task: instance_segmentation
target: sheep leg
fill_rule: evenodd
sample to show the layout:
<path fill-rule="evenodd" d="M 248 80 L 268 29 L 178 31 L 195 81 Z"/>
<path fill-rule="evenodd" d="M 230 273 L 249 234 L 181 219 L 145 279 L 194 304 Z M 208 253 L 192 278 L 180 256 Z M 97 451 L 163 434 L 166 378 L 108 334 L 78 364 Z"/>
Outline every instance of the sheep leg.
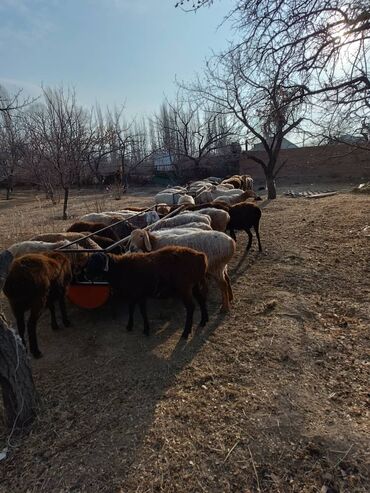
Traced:
<path fill-rule="evenodd" d="M 225 268 L 224 275 L 225 281 L 226 279 L 228 293 L 228 297 L 229 301 L 233 301 L 234 297 L 233 296 L 233 292 L 232 290 L 230 278 L 227 271 L 227 268 Z"/>
<path fill-rule="evenodd" d="M 246 249 L 248 251 L 250 250 L 252 243 L 253 236 L 252 235 L 251 231 L 249 229 L 245 229 L 245 231 L 247 234 L 249 238 L 249 239 Z"/>
<path fill-rule="evenodd" d="M 133 319 L 136 303 L 134 302 L 130 302 L 128 306 L 129 310 L 129 317 L 128 322 L 126 328 L 127 331 L 131 332 L 133 328 Z"/>
<path fill-rule="evenodd" d="M 206 298 L 204 294 L 201 290 L 199 284 L 198 284 L 194 286 L 193 290 L 193 294 L 200 307 L 201 314 L 200 327 L 204 327 L 209 320 L 206 302 Z"/>
<path fill-rule="evenodd" d="M 139 302 L 139 307 L 141 315 L 143 319 L 144 326 L 144 330 L 143 333 L 148 336 L 150 335 L 150 329 L 148 320 L 147 315 L 146 305 L 146 301 L 145 299 Z"/>
<path fill-rule="evenodd" d="M 24 336 L 25 331 L 25 327 L 24 312 L 22 311 L 15 314 L 16 317 L 17 327 L 19 335 L 21 338 L 25 347 L 27 347 L 26 344 Z"/>
<path fill-rule="evenodd" d="M 236 242 L 237 241 L 234 229 L 230 228 L 230 235 L 232 239 Z"/>
<path fill-rule="evenodd" d="M 261 253 L 262 249 L 259 233 L 259 225 L 255 226 L 254 227 L 254 228 L 258 242 L 259 250 Z"/>
<path fill-rule="evenodd" d="M 66 309 L 65 299 L 64 295 L 59 298 L 59 305 L 62 317 L 63 324 L 65 327 L 69 327 L 71 324 L 71 322 L 69 321 Z"/>
<path fill-rule="evenodd" d="M 54 302 L 50 300 L 47 303 L 47 307 L 49 308 L 51 316 L 51 324 L 52 330 L 59 330 L 59 327 L 56 318 Z"/>
<path fill-rule="evenodd" d="M 230 311 L 230 303 L 229 296 L 228 283 L 226 280 L 224 273 L 220 274 L 222 275 L 216 278 L 222 297 L 222 302 L 221 311 Z"/>
<path fill-rule="evenodd" d="M 35 358 L 41 358 L 42 354 L 39 349 L 38 344 L 37 338 L 36 331 L 37 322 L 41 314 L 42 308 L 42 302 L 38 305 L 34 305 L 31 309 L 30 317 L 28 323 L 28 334 L 29 338 L 30 350 L 32 354 Z"/>
<path fill-rule="evenodd" d="M 192 302 L 192 298 L 191 294 L 189 295 L 184 296 L 182 300 L 186 309 L 186 318 L 184 330 L 181 337 L 185 339 L 187 339 L 189 335 L 191 332 L 193 321 L 193 315 L 195 306 L 193 300 Z"/>

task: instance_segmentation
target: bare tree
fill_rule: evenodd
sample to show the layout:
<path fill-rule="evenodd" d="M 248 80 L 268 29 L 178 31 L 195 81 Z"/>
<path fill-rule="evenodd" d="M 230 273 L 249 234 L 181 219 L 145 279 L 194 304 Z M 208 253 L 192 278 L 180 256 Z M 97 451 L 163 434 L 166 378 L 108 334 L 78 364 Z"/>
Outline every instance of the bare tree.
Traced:
<path fill-rule="evenodd" d="M 345 144 L 348 149 L 344 152 L 350 153 L 352 149 L 360 149 L 370 153 L 370 107 L 366 104 L 357 105 L 356 104 L 349 106 L 340 106 L 333 109 L 333 111 L 324 111 L 320 112 L 316 122 L 311 131 L 311 137 L 315 139 L 320 145 L 327 144 L 331 145 L 336 144 Z"/>
<path fill-rule="evenodd" d="M 27 114 L 27 132 L 32 145 L 35 158 L 34 162 L 43 167 L 46 163 L 56 183 L 64 192 L 63 213 L 63 219 L 67 219 L 67 211 L 69 194 L 71 186 L 80 184 L 82 170 L 86 163 L 88 151 L 92 138 L 87 121 L 86 112 L 77 103 L 75 93 L 69 90 L 65 92 L 62 87 L 55 90 L 43 89 L 44 104 L 36 106 Z"/>
<path fill-rule="evenodd" d="M 0 109 L 0 180 L 5 183 L 6 191 L 6 198 L 9 199 L 14 185 L 14 177 L 20 166 L 22 157 L 24 153 L 24 134 L 21 116 L 21 109 L 9 104 L 7 108 Z M 11 100 L 6 90 L 0 87 L 0 100 L 6 101 Z M 13 97 L 12 102 L 16 101 Z"/>
<path fill-rule="evenodd" d="M 109 155 L 114 151 L 110 143 L 110 133 L 107 127 L 107 125 L 100 107 L 97 106 L 91 110 L 90 117 L 90 136 L 91 134 L 90 146 L 87 153 L 87 164 L 90 171 L 100 186 L 103 186 L 104 177 L 102 168 L 103 164 L 107 162 Z"/>
<path fill-rule="evenodd" d="M 351 2 L 344 0 L 236 0 L 227 18 L 232 19 L 239 38 L 231 49 L 253 49 L 253 60 L 257 65 L 278 53 L 289 49 L 292 57 L 291 69 L 295 72 L 311 73 L 311 84 L 301 85 L 305 95 L 323 95 L 336 103 L 349 104 L 365 97 L 369 98 L 370 84 L 368 68 L 370 52 L 370 10 L 368 0 L 356 0 Z M 204 6 L 213 4 L 213 0 L 180 0 L 175 6 L 186 6 L 192 11 Z"/>
<path fill-rule="evenodd" d="M 273 63 L 261 64 L 257 69 L 250 61 L 244 50 L 234 50 L 223 55 L 216 57 L 208 63 L 203 79 L 199 80 L 191 87 L 192 91 L 200 97 L 222 109 L 225 114 L 232 116 L 241 123 L 246 133 L 247 140 L 252 143 L 260 142 L 266 153 L 266 159 L 257 158 L 253 155 L 248 156 L 259 163 L 263 169 L 265 175 L 269 198 L 276 198 L 275 179 L 285 162 L 278 165 L 278 158 L 284 138 L 291 132 L 302 124 L 304 118 L 305 100 L 297 80 L 293 80 L 289 64 L 289 52 L 276 56 Z"/>
<path fill-rule="evenodd" d="M 9 112 L 22 109 L 33 103 L 37 101 L 38 98 L 24 97 L 23 99 L 21 98 L 23 89 L 20 89 L 15 93 L 11 95 L 0 85 L 0 112 Z"/>
<path fill-rule="evenodd" d="M 193 161 L 195 169 L 199 169 L 203 161 L 207 156 L 230 143 L 235 134 L 235 125 L 229 121 L 219 106 L 214 103 L 205 106 L 204 101 L 185 99 L 178 94 L 177 98 L 175 103 L 166 102 L 161 108 L 160 114 L 155 118 L 159 139 L 159 147 L 166 151 L 177 168 L 177 172 L 181 175 L 181 161 L 185 159 Z"/>
<path fill-rule="evenodd" d="M 8 200 L 13 189 L 15 173 L 19 170 L 24 151 L 24 141 L 23 130 L 21 124 L 21 120 L 19 117 L 18 110 L 0 112 L 0 180 L 4 180 L 6 189 L 6 199 Z"/>
<path fill-rule="evenodd" d="M 135 120 L 132 125 L 132 130 L 129 153 L 128 156 L 128 161 L 125 184 L 128 188 L 130 177 L 137 172 L 139 168 L 150 164 L 150 159 L 155 151 L 151 145 L 150 140 L 150 135 L 144 118 L 139 120 Z"/>

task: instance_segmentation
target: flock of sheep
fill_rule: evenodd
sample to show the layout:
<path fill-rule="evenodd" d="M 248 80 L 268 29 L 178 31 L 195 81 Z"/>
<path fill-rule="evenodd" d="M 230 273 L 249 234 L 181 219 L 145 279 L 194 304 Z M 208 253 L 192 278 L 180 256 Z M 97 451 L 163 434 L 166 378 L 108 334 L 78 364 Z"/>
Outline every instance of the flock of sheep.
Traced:
<path fill-rule="evenodd" d="M 87 280 L 102 279 L 110 284 L 113 302 L 117 303 L 128 302 L 129 314 L 127 330 L 132 330 L 134 310 L 138 303 L 144 324 L 144 333 L 148 335 L 150 330 L 146 307 L 146 299 L 175 297 L 181 300 L 186 310 L 186 317 L 182 337 L 187 338 L 191 332 L 195 302 L 199 304 L 201 315 L 200 325 L 204 326 L 208 322 L 207 302 L 207 278 L 215 280 L 221 295 L 223 310 L 230 310 L 233 294 L 227 267 L 236 250 L 235 230 L 244 230 L 248 235 L 247 251 L 251 248 L 252 238 L 251 228 L 255 230 L 260 252 L 262 249 L 259 234 L 261 210 L 254 202 L 246 199 L 256 199 L 252 177 L 245 175 L 236 175 L 223 181 L 213 178 L 191 183 L 186 187 L 167 188 L 155 196 L 156 205 L 149 209 L 129 208 L 119 211 L 85 214 L 65 232 L 37 235 L 29 240 L 14 244 L 1 254 L 3 265 L 0 269 L 0 278 L 4 279 L 3 288 L 17 323 L 18 331 L 25 345 L 25 312 L 30 311 L 27 327 L 30 350 L 35 359 L 42 356 L 38 346 L 36 330 L 38 319 L 46 306 L 50 311 L 52 330 L 58 330 L 54 303 L 58 301 L 64 326 L 69 325 L 65 304 L 65 297 L 69 284 L 82 275 Z"/>

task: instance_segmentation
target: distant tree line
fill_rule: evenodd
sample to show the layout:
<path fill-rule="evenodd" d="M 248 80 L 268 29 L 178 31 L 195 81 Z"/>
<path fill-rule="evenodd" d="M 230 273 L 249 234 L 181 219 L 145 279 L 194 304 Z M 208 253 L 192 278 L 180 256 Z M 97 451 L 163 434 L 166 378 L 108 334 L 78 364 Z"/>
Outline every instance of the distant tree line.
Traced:
<path fill-rule="evenodd" d="M 227 145 L 235 138 L 234 125 L 214 104 L 212 108 L 178 97 L 174 103 L 165 100 L 157 114 L 149 119 L 134 119 L 128 122 L 123 108 L 107 109 L 104 113 L 99 105 L 87 110 L 78 103 L 75 91 L 61 87 L 56 89 L 42 88 L 42 97 L 35 101 L 21 101 L 16 97 L 8 95 L 5 89 L 1 88 L 0 133 L 0 180 L 6 188 L 6 197 L 10 198 L 17 172 L 26 173 L 29 182 L 42 188 L 51 200 L 55 201 L 57 192 L 63 192 L 63 218 L 67 219 L 69 194 L 72 187 L 80 187 L 87 177 L 98 185 L 104 186 L 104 166 L 108 164 L 114 175 L 118 191 L 128 184 L 130 177 L 138 167 L 149 162 L 158 151 L 166 152 L 174 165 L 174 169 L 180 174 L 182 160 L 189 159 L 198 168 L 206 156 Z"/>

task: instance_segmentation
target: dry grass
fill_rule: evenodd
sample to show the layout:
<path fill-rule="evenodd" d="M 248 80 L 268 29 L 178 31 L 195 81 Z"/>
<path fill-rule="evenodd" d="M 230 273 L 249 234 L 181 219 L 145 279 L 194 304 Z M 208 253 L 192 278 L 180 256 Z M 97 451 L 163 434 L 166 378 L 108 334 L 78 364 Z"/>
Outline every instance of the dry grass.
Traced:
<path fill-rule="evenodd" d="M 109 306 L 91 312 L 69 307 L 75 326 L 59 333 L 50 333 L 48 313 L 40 324 L 40 345 L 45 355 L 42 360 L 32 362 L 34 377 L 42 402 L 38 418 L 30 434 L 20 442 L 14 442 L 9 458 L 1 464 L 0 492 L 36 492 L 281 492 L 313 493 L 368 492 L 370 487 L 366 466 L 369 430 L 368 412 L 370 287 L 369 240 L 362 231 L 369 222 L 370 198 L 363 196 L 341 194 L 314 201 L 280 198 L 264 208 L 261 235 L 264 251 L 262 255 L 254 251 L 244 256 L 245 236 L 239 233 L 237 254 L 230 267 L 235 297 L 233 309 L 229 315 L 219 315 L 217 294 L 211 292 L 209 325 L 204 330 L 197 330 L 187 343 L 179 341 L 183 315 L 181 306 L 175 302 L 150 303 L 150 316 L 154 330 L 150 339 L 143 336 L 139 313 L 135 331 L 128 335 L 124 330 L 125 312 L 119 320 L 112 320 Z M 56 210 L 40 208 L 34 203 L 10 209 L 5 220 L 1 222 L 0 243 L 4 247 L 13 239 L 5 235 L 12 223 L 19 240 L 24 232 L 11 216 L 17 212 L 19 220 L 31 235 L 47 226 L 53 230 L 61 229 Z M 72 213 L 84 212 L 83 200 L 93 206 L 94 198 L 73 198 Z M 150 199 L 127 196 L 121 203 L 150 203 Z M 32 211 L 32 225 L 25 217 Z"/>
<path fill-rule="evenodd" d="M 121 200 L 115 200 L 113 193 L 95 193 L 88 190 L 74 191 L 71 195 L 68 208 L 69 220 L 62 221 L 62 203 L 53 204 L 50 200 L 46 199 L 43 195 L 28 191 L 18 192 L 12 200 L 7 201 L 1 196 L 0 201 L 0 212 L 1 216 L 0 227 L 0 250 L 9 246 L 10 244 L 30 238 L 36 234 L 65 231 L 70 224 L 80 215 L 93 212 L 100 212 L 104 210 L 113 210 L 122 209 L 127 205 L 151 205 L 153 195 L 158 190 L 154 188 L 144 195 L 141 189 L 132 189 L 129 196 L 123 195 Z"/>

